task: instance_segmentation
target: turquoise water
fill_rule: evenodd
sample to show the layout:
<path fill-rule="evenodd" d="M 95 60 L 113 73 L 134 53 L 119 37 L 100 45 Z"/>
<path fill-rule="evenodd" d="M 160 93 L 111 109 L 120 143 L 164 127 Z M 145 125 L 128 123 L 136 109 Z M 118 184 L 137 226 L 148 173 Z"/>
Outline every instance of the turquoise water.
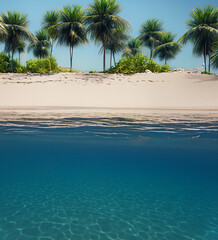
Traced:
<path fill-rule="evenodd" d="M 218 112 L 151 112 L 103 111 L 69 110 L 65 112 L 39 111 L 8 112 L 3 110 L 0 114 L 0 240 L 6 240 L 218 240 Z"/>

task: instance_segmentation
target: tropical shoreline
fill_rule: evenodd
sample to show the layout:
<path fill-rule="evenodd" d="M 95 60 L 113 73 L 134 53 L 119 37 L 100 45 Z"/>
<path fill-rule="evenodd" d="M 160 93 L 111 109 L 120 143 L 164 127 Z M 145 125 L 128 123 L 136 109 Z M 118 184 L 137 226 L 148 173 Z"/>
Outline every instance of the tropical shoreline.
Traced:
<path fill-rule="evenodd" d="M 151 73 L 142 73 L 131 75 L 115 74 L 93 73 L 74 73 L 30 74 L 16 74 L 10 73 L 4 74 L 0 74 L 0 109 L 27 109 L 46 108 L 44 109 L 79 108 L 136 109 L 159 110 L 163 109 L 174 110 L 218 110 L 218 75 L 205 75 L 182 72 L 172 72 L 170 73 L 161 73 L 157 74 Z"/>

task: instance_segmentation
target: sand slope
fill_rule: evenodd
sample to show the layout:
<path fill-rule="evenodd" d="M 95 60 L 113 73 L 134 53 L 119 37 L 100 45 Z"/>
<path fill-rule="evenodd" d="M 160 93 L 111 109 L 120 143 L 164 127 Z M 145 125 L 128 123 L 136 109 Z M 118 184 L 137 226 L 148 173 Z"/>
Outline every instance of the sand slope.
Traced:
<path fill-rule="evenodd" d="M 0 107 L 13 107 L 56 106 L 89 107 L 134 108 L 148 108 L 191 109 L 218 109 L 218 75 L 212 75 L 210 76 L 206 75 L 182 73 L 162 73 L 156 74 L 150 73 L 146 73 L 131 75 L 111 75 L 98 73 L 94 74 L 80 73 L 37 74 L 0 74 Z"/>

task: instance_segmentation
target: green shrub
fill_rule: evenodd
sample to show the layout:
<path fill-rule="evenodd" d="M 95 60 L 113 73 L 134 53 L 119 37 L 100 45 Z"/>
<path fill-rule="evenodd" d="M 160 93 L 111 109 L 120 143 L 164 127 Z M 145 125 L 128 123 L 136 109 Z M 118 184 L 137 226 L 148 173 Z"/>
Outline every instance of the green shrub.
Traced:
<path fill-rule="evenodd" d="M 10 61 L 8 57 L 3 53 L 0 53 L 0 71 L 1 73 L 5 73 L 10 71 Z"/>
<path fill-rule="evenodd" d="M 55 72 L 59 72 L 59 71 L 56 60 L 54 57 L 46 57 L 46 58 L 34 60 L 31 60 L 27 61 L 26 66 L 27 71 L 34 73 L 46 73 Z"/>
<path fill-rule="evenodd" d="M 49 58 L 51 65 L 51 71 L 54 72 L 59 72 L 59 70 L 56 59 L 56 58 L 52 56 Z"/>
<path fill-rule="evenodd" d="M 167 64 L 160 66 L 160 72 L 167 72 L 172 71 L 172 70 L 169 65 L 165 65 Z"/>
<path fill-rule="evenodd" d="M 10 60 L 8 56 L 3 53 L 0 53 L 0 72 L 4 73 L 11 72 L 11 68 L 12 60 Z M 14 68 L 13 72 L 16 73 L 22 73 L 26 72 L 26 68 L 23 66 L 21 66 L 21 65 L 17 59 L 14 59 L 13 62 L 13 70 Z"/>
<path fill-rule="evenodd" d="M 13 62 L 14 73 L 25 73 L 26 71 L 26 67 L 22 66 L 16 58 Z M 11 66 L 11 63 L 10 64 Z"/>
<path fill-rule="evenodd" d="M 130 56 L 126 58 L 122 58 L 115 66 L 110 68 L 107 72 L 110 73 L 118 73 L 131 74 L 139 72 L 145 72 L 146 68 L 146 64 L 148 63 L 148 58 L 141 55 L 136 55 L 138 56 Z"/>
<path fill-rule="evenodd" d="M 51 72 L 51 64 L 48 58 L 44 59 L 32 60 L 27 61 L 26 65 L 27 69 L 27 71 L 34 73 L 47 73 Z"/>
<path fill-rule="evenodd" d="M 153 60 L 149 60 L 149 61 L 146 65 L 146 69 L 147 69 L 154 73 L 159 72 L 160 72 L 160 67 L 158 63 L 157 63 Z"/>
<path fill-rule="evenodd" d="M 167 65 L 160 66 L 153 60 L 149 60 L 149 58 L 141 55 L 136 55 L 138 56 L 131 56 L 126 58 L 122 58 L 115 66 L 110 68 L 107 72 L 110 73 L 121 73 L 128 74 L 141 73 L 147 71 L 145 70 L 150 70 L 150 71 L 155 73 L 158 72 L 166 72 L 171 71 L 171 68 Z"/>
<path fill-rule="evenodd" d="M 88 72 L 90 73 L 96 73 L 96 70 L 92 70 L 90 71 Z"/>
<path fill-rule="evenodd" d="M 76 69 L 70 69 L 72 70 L 69 69 L 59 68 L 59 70 L 57 71 L 62 72 L 68 72 L 75 73 L 76 71 Z"/>
<path fill-rule="evenodd" d="M 207 71 L 204 71 L 200 73 L 203 74 L 214 75 L 214 73 L 211 73 Z"/>

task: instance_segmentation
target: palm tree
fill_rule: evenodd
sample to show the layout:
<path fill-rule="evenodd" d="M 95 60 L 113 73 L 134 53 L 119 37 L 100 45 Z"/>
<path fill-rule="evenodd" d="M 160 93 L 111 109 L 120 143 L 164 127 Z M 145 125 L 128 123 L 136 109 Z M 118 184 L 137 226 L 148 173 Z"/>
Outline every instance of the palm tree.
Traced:
<path fill-rule="evenodd" d="M 25 52 L 26 44 L 25 42 L 20 42 L 17 48 L 17 51 L 19 55 L 19 64 L 20 62 L 20 57 L 21 53 L 24 53 Z"/>
<path fill-rule="evenodd" d="M 160 38 L 162 34 L 163 29 L 162 22 L 158 19 L 153 18 L 155 19 L 150 19 L 141 25 L 139 38 L 145 46 L 149 48 L 150 50 L 150 59 L 152 59 L 153 50 L 159 43 Z"/>
<path fill-rule="evenodd" d="M 37 40 L 31 41 L 31 42 L 28 47 L 28 51 L 33 51 L 34 56 L 38 58 L 43 58 L 49 56 L 49 52 L 50 44 L 49 37 L 46 32 L 45 30 L 40 30 L 35 33 L 36 39 Z"/>
<path fill-rule="evenodd" d="M 113 34 L 114 29 L 125 28 L 129 28 L 130 26 L 128 22 L 122 18 L 117 15 L 121 12 L 120 5 L 121 4 L 116 3 L 116 0 L 95 0 L 93 4 L 92 3 L 88 9 L 86 19 L 86 23 L 88 26 L 88 33 L 90 33 L 91 39 L 94 39 L 96 43 L 101 42 L 103 50 L 103 71 L 105 71 L 105 62 L 106 48 L 106 44 L 113 40 Z"/>
<path fill-rule="evenodd" d="M 137 54 L 141 54 L 142 52 L 141 45 L 142 47 L 142 42 L 137 38 L 131 38 L 128 42 L 124 50 L 124 53 L 121 55 L 124 57 L 132 56 L 136 56 Z"/>
<path fill-rule="evenodd" d="M 212 65 L 214 68 L 218 68 L 218 41 L 217 41 L 213 44 L 212 49 L 212 56 L 211 61 Z"/>
<path fill-rule="evenodd" d="M 53 47 L 54 43 L 56 40 L 58 36 L 58 31 L 57 27 L 59 20 L 59 12 L 55 11 L 56 10 L 52 10 L 50 11 L 46 11 L 43 17 L 42 22 L 43 29 L 46 30 L 51 40 L 51 54 L 52 56 Z"/>
<path fill-rule="evenodd" d="M 215 38 L 217 38 L 218 34 L 218 8 L 216 8 L 210 5 L 206 6 L 203 10 L 203 8 L 195 8 L 191 13 L 191 19 L 185 22 L 189 30 L 178 40 L 185 44 L 185 43 L 189 41 L 194 43 L 193 53 L 196 55 L 200 55 L 200 57 L 203 53 L 204 58 L 205 72 L 207 69 L 207 64 L 206 60 L 208 54 L 210 59 L 210 57 L 212 44 Z M 209 64 L 209 72 L 210 70 L 210 62 Z"/>
<path fill-rule="evenodd" d="M 125 40 L 126 42 L 128 38 L 127 31 L 128 29 L 121 27 L 117 27 L 119 28 L 114 28 L 111 34 L 111 38 L 106 44 L 106 50 L 110 52 L 110 67 L 112 67 L 112 57 L 114 61 L 114 65 L 116 64 L 115 55 L 116 54 L 122 51 L 125 47 Z M 103 46 L 101 49 L 103 50 Z"/>
<path fill-rule="evenodd" d="M 167 60 L 174 58 L 181 50 L 181 44 L 176 42 L 174 42 L 176 35 L 171 33 L 172 32 L 165 32 L 167 33 L 163 33 L 160 39 L 160 45 L 155 48 L 153 52 L 154 57 L 155 56 L 158 56 L 160 60 L 165 60 L 165 64 L 167 64 Z"/>
<path fill-rule="evenodd" d="M 63 10 L 59 10 L 60 12 L 60 22 L 57 27 L 58 27 L 58 43 L 61 45 L 65 45 L 70 47 L 70 69 L 72 69 L 72 63 L 73 53 L 74 47 L 84 43 L 88 41 L 87 40 L 86 28 L 84 24 L 85 17 L 85 13 L 81 6 L 75 5 L 72 7 L 68 5 L 64 7 L 63 6 Z"/>
<path fill-rule="evenodd" d="M 11 56 L 12 58 L 11 65 L 11 69 L 13 73 L 13 62 L 14 54 L 17 49 L 21 41 L 31 40 L 31 38 L 33 42 L 35 38 L 34 36 L 27 28 L 28 24 L 27 15 L 25 14 L 21 14 L 20 12 L 16 11 L 7 11 L 7 13 L 2 13 L 0 17 L 0 24 L 5 30 L 5 36 L 4 40 L 5 44 L 5 52 L 7 52 L 9 56 L 11 52 Z"/>

